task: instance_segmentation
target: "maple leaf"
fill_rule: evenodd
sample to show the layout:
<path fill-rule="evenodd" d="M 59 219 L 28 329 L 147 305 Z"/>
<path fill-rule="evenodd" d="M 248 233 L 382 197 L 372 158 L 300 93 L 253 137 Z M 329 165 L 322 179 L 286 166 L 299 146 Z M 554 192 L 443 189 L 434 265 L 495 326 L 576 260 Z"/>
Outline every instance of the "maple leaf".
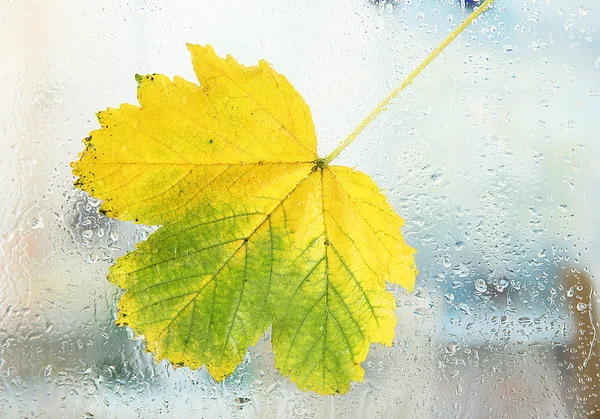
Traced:
<path fill-rule="evenodd" d="M 402 222 L 368 176 L 347 168 L 326 165 L 317 155 L 315 131 L 308 106 L 288 81 L 262 60 L 257 67 L 243 67 L 232 58 L 220 59 L 211 47 L 189 46 L 200 86 L 176 77 L 173 81 L 162 75 L 138 77 L 138 99 L 141 107 L 126 105 L 97 114 L 102 128 L 91 133 L 81 158 L 74 166 L 78 186 L 104 201 L 101 210 L 110 217 L 162 226 L 132 252 L 119 259 L 110 271 L 109 280 L 126 290 L 119 304 L 118 324 L 130 326 L 136 333 L 145 336 L 148 349 L 158 357 L 195 368 L 205 365 L 218 381 L 235 370 L 247 351 L 271 324 L 276 365 L 302 388 L 327 393 L 347 391 L 352 380 L 361 380 L 363 371 L 359 364 L 365 359 L 371 342 L 391 343 L 396 323 L 394 298 L 386 290 L 384 280 L 412 289 L 415 278 L 413 249 L 405 244 L 400 232 Z"/>
<path fill-rule="evenodd" d="M 97 113 L 102 128 L 91 132 L 79 160 L 72 164 L 77 186 L 103 201 L 101 211 L 109 217 L 162 226 L 110 268 L 109 280 L 126 291 L 120 301 L 117 324 L 130 326 L 137 335 L 146 337 L 147 349 L 160 359 L 195 368 L 205 365 L 214 378 L 221 381 L 239 365 L 251 345 L 272 325 L 272 343 L 276 366 L 301 388 L 322 394 L 343 393 L 364 376 L 362 366 L 372 342 L 391 344 L 396 323 L 394 298 L 386 289 L 386 280 L 412 291 L 415 281 L 414 250 L 405 243 L 400 231 L 403 222 L 368 176 L 348 168 L 329 164 L 374 116 L 370 115 L 343 145 L 323 160 L 316 153 L 316 137 L 309 107 L 285 77 L 275 72 L 265 60 L 252 67 L 242 66 L 233 57 L 219 58 L 210 46 L 188 45 L 199 85 L 177 77 L 172 80 L 162 75 L 137 76 L 139 106 L 126 104 Z"/>

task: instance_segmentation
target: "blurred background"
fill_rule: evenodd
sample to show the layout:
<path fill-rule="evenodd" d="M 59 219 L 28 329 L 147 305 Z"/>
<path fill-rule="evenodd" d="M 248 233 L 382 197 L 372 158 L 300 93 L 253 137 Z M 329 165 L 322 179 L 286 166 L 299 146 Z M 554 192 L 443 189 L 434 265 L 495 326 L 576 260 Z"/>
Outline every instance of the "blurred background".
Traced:
<path fill-rule="evenodd" d="M 420 273 L 414 295 L 390 286 L 397 299 L 399 322 L 392 348 L 373 345 L 365 364 L 365 381 L 343 396 L 323 397 L 301 391 L 275 371 L 267 333 L 232 377 L 217 385 L 204 371 L 154 363 L 140 341 L 131 340 L 129 332 L 113 325 L 119 290 L 105 280 L 110 265 L 154 229 L 116 221 L 97 214 L 99 203 L 74 188 L 69 164 L 83 148 L 81 139 L 98 126 L 94 112 L 123 102 L 136 103 L 135 73 L 161 73 L 195 79 L 185 43 L 211 44 L 221 56 L 228 53 L 249 66 L 264 58 L 288 78 L 312 108 L 322 156 L 330 152 L 478 3 L 472 0 L 403 0 L 285 1 L 275 0 L 129 1 L 6 0 L 0 4 L 0 389 L 0 418 L 137 418 L 170 417 L 273 418 L 459 418 L 600 417 L 600 279 L 600 5 L 597 0 L 499 0 L 416 79 L 336 162 L 355 167 L 373 177 L 406 222 L 403 232 L 409 244 L 416 248 Z"/>

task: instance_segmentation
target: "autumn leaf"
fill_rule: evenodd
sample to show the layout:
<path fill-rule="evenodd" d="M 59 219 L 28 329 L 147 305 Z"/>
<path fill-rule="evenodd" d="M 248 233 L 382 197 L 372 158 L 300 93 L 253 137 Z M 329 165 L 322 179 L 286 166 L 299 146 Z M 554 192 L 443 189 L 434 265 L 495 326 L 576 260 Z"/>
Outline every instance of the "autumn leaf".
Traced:
<path fill-rule="evenodd" d="M 391 344 L 396 324 L 395 299 L 386 289 L 386 280 L 412 291 L 415 281 L 414 250 L 405 243 L 400 231 L 403 222 L 371 179 L 358 171 L 330 164 L 341 148 L 323 160 L 316 153 L 316 136 L 309 107 L 285 77 L 275 72 L 265 60 L 255 66 L 245 67 L 231 57 L 219 58 L 210 46 L 188 45 L 199 85 L 177 77 L 172 80 L 162 75 L 137 76 L 139 106 L 126 104 L 97 113 L 101 128 L 91 132 L 79 160 L 72 164 L 77 186 L 103 201 L 100 211 L 110 217 L 161 227 L 110 268 L 109 280 L 126 291 L 120 301 L 117 324 L 131 327 L 138 336 L 144 336 L 148 349 L 158 358 L 196 369 L 204 365 L 215 379 L 222 380 L 240 364 L 248 349 L 272 324 L 272 343 L 276 366 L 301 388 L 325 394 L 346 392 L 351 382 L 363 380 L 362 363 L 372 342 Z"/>
<path fill-rule="evenodd" d="M 146 337 L 148 349 L 158 357 L 195 368 L 205 365 L 218 381 L 230 374 L 271 324 L 276 365 L 302 388 L 328 393 L 347 391 L 352 380 L 361 380 L 363 371 L 359 364 L 365 359 L 371 342 L 391 343 L 396 323 L 394 298 L 386 290 L 384 280 L 412 289 L 415 278 L 413 249 L 406 245 L 399 231 L 402 223 L 368 176 L 344 167 L 327 166 L 317 157 L 315 132 L 309 108 L 290 83 L 262 60 L 257 67 L 243 67 L 232 58 L 220 59 L 210 47 L 189 46 L 200 86 L 176 77 L 173 81 L 162 75 L 139 77 L 138 98 L 141 107 L 126 105 L 98 113 L 102 129 L 92 132 L 79 162 L 73 164 L 78 186 L 104 201 L 101 210 L 110 217 L 162 226 L 133 252 L 119 259 L 110 271 L 109 280 L 127 291 L 120 300 L 118 322 Z"/>

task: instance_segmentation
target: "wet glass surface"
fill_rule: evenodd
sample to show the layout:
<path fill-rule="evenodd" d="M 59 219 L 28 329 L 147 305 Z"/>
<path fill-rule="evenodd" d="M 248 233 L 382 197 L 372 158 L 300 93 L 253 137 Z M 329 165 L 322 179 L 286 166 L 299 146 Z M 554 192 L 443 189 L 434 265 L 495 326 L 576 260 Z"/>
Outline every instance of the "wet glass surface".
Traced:
<path fill-rule="evenodd" d="M 289 79 L 311 107 L 318 134 L 320 155 L 325 155 L 458 24 L 469 14 L 475 2 L 350 0 L 345 2 L 211 1 L 68 2 L 20 0 L 0 4 L 0 268 L 0 416 L 9 418 L 288 417 L 424 418 L 593 417 L 600 404 L 600 348 L 597 344 L 600 260 L 600 121 L 600 9 L 597 0 L 499 1 L 472 25 L 341 155 L 339 161 L 371 175 L 406 221 L 403 231 L 409 244 L 417 249 L 418 281 L 414 295 L 390 286 L 397 299 L 399 323 L 392 348 L 374 345 L 365 364 L 365 381 L 341 396 L 324 397 L 302 392 L 275 371 L 267 333 L 234 374 L 218 385 L 201 369 L 175 368 L 164 362 L 157 365 L 127 330 L 113 325 L 119 290 L 105 279 L 110 265 L 154 229 L 109 219 L 97 213 L 100 202 L 75 189 L 69 164 L 83 148 L 81 139 L 98 126 L 93 114 L 103 108 L 137 100 L 134 73 L 161 73 L 195 79 L 185 43 L 212 44 L 220 55 L 228 53 L 249 66 L 264 58 Z"/>

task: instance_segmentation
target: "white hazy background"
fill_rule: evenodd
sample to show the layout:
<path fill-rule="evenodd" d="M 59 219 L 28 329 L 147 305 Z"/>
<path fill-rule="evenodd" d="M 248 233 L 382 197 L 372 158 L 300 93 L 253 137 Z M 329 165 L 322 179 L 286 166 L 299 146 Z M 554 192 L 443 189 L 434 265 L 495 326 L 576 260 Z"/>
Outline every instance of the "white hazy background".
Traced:
<path fill-rule="evenodd" d="M 597 0 L 500 0 L 448 47 L 337 160 L 372 176 L 407 223 L 403 230 L 408 242 L 418 250 L 419 286 L 413 296 L 392 287 L 399 305 L 397 335 L 392 348 L 374 346 L 365 364 L 365 381 L 343 396 L 325 397 L 300 392 L 274 369 L 268 336 L 252 349 L 242 367 L 222 384 L 215 384 L 203 370 L 174 369 L 166 363 L 157 364 L 126 331 L 113 326 L 118 290 L 104 279 L 110 265 L 153 229 L 111 220 L 97 214 L 98 203 L 74 188 L 69 164 L 84 147 L 80 140 L 98 126 L 94 116 L 98 110 L 136 100 L 135 74 L 158 73 L 195 80 L 185 42 L 212 45 L 220 55 L 230 54 L 249 66 L 264 58 L 291 81 L 313 110 L 321 156 L 329 153 L 471 10 L 458 0 L 340 1 L 284 0 L 120 1 L 3 0 L 0 9 L 0 418 L 304 417 L 345 418 L 590 417 L 600 404 L 600 347 L 596 343 L 600 241 L 600 5 Z"/>

